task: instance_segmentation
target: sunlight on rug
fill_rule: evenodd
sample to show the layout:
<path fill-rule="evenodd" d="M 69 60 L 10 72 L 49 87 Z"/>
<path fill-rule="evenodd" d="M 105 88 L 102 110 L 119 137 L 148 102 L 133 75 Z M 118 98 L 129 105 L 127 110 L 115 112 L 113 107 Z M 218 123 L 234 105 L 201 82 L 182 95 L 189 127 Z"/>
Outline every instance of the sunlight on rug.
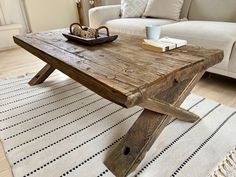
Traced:
<path fill-rule="evenodd" d="M 113 174 L 104 166 L 103 162 L 107 155 L 120 141 L 128 130 L 138 117 L 142 111 L 141 107 L 136 107 L 129 109 L 125 109 L 99 96 L 78 83 L 59 73 L 55 73 L 43 84 L 31 87 L 26 83 L 31 79 L 31 75 L 16 79 L 11 79 L 0 81 L 0 137 L 8 159 L 15 177 L 90 177 L 113 177 Z M 174 119 L 166 128 L 148 152 L 146 156 L 135 171 L 129 176 L 144 177 L 206 177 L 210 175 L 220 177 L 221 171 L 224 171 L 223 175 L 235 174 L 235 151 L 231 151 L 236 146 L 236 110 L 232 108 L 222 105 L 214 101 L 194 95 L 190 95 L 181 106 L 191 111 L 200 116 L 201 120 L 193 124 L 179 121 Z"/>

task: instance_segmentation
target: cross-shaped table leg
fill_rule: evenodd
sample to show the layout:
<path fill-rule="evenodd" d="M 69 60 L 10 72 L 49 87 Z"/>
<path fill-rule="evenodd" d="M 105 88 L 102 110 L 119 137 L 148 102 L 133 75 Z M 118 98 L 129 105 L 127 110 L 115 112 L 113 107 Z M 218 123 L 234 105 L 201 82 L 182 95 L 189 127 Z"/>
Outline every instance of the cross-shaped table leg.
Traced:
<path fill-rule="evenodd" d="M 145 109 L 140 116 L 133 125 L 122 140 L 106 159 L 104 163 L 112 173 L 118 177 L 124 177 L 133 172 L 145 156 L 147 152 L 164 129 L 170 121 L 171 117 L 165 114 L 155 112 Z M 175 106 L 180 106 L 181 104 L 205 72 L 201 72 L 193 77 L 192 79 L 189 79 L 177 84 L 171 88 L 168 89 L 157 95 L 158 99 L 163 100 Z M 145 103 L 142 105 L 145 106 Z"/>
<path fill-rule="evenodd" d="M 54 68 L 48 64 L 46 64 L 31 80 L 29 83 L 29 85 L 33 86 L 39 84 L 43 83 L 50 75 L 50 74 L 56 69 Z"/>

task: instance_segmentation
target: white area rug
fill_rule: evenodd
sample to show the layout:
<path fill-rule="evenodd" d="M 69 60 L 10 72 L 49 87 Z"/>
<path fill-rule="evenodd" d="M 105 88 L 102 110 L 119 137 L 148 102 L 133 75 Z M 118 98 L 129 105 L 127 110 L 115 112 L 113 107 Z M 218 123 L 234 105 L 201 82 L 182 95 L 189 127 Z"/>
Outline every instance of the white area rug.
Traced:
<path fill-rule="evenodd" d="M 31 88 L 27 83 L 32 76 L 18 79 L 5 80 L 0 82 L 0 136 L 15 177 L 113 177 L 112 173 L 102 164 L 106 156 L 119 142 L 140 114 L 142 109 L 138 107 L 127 110 L 102 98 L 91 91 L 72 80 L 62 75 L 54 74 L 43 84 Z M 182 107 L 189 109 L 201 117 L 200 121 L 192 124 L 175 120 L 169 124 L 147 154 L 145 158 L 134 173 L 129 176 L 152 177 L 204 177 L 209 175 L 218 170 L 217 166 L 236 145 L 236 110 L 220 104 L 211 100 L 205 99 L 195 95 L 190 95 L 183 104 Z"/>

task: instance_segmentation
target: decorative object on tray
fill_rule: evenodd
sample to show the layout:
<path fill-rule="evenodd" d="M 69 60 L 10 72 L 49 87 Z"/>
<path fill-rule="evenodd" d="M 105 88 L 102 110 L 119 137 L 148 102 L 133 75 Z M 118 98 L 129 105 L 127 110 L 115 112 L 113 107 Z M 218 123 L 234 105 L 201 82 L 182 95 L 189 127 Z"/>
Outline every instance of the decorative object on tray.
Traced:
<path fill-rule="evenodd" d="M 144 39 L 143 44 L 142 42 L 142 46 L 144 49 L 151 50 L 157 52 L 164 52 L 177 48 L 187 45 L 187 41 L 185 40 L 178 39 L 166 37 L 165 37 L 158 40 L 148 39 Z"/>
<path fill-rule="evenodd" d="M 80 44 L 89 45 L 91 46 L 109 42 L 111 42 L 117 39 L 118 35 L 110 35 L 109 30 L 106 26 L 100 26 L 100 27 L 96 29 L 80 25 L 79 23 L 74 23 L 70 25 L 70 32 L 69 34 L 63 33 L 64 36 L 69 40 L 80 43 Z M 106 31 L 106 34 L 102 32 L 99 31 L 103 29 L 107 30 Z"/>
<path fill-rule="evenodd" d="M 70 33 L 77 36 L 87 38 L 97 38 L 98 36 L 98 31 L 99 29 L 96 29 L 80 25 L 79 23 L 74 23 L 70 25 Z M 108 31 L 108 28 L 107 27 L 103 27 L 104 28 Z M 100 27 L 101 30 L 102 27 L 101 27 Z M 109 31 L 108 34 L 109 36 Z"/>

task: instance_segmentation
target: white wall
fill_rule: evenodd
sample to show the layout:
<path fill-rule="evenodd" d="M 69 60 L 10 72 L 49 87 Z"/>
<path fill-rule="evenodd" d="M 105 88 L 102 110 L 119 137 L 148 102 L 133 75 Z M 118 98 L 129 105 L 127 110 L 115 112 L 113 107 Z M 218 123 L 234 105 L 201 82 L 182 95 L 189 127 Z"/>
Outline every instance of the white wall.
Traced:
<path fill-rule="evenodd" d="M 25 32 L 27 31 L 27 27 L 21 8 L 21 0 L 0 0 L 0 5 L 2 9 L 3 16 L 6 24 L 21 24 L 22 26 L 21 32 Z M 3 19 L 2 20 L 3 22 Z"/>
<path fill-rule="evenodd" d="M 18 35 L 19 35 L 19 28 L 20 30 L 22 26 L 19 24 L 13 24 L 11 25 L 6 25 L 0 26 L 0 51 L 3 50 L 5 50 L 11 48 L 16 47 L 16 45 L 13 40 L 13 36 Z"/>
<path fill-rule="evenodd" d="M 79 20 L 77 8 L 75 0 L 24 0 L 26 10 L 30 28 L 31 28 L 32 32 L 44 31 L 47 30 L 61 28 L 69 27 L 70 24 L 74 22 L 78 22 Z"/>
<path fill-rule="evenodd" d="M 5 20 L 1 6 L 1 2 L 0 5 L 0 25 L 4 25 L 5 24 Z"/>

